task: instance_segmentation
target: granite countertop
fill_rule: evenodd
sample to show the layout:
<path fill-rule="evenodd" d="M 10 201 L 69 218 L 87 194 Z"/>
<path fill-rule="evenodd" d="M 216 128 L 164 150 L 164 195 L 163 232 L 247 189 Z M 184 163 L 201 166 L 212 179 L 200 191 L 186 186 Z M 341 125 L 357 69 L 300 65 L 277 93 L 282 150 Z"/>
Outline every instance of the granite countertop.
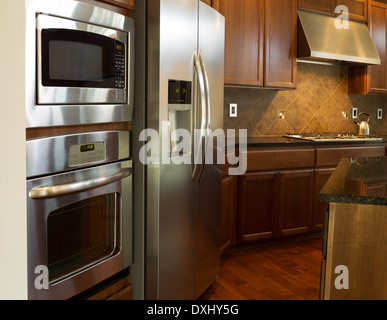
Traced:
<path fill-rule="evenodd" d="M 334 172 L 320 193 L 319 199 L 324 202 L 347 203 L 354 204 L 377 205 L 387 205 L 387 157 L 371 157 L 367 158 L 362 158 L 342 159 Z"/>
<path fill-rule="evenodd" d="M 387 136 L 380 136 L 384 140 L 379 140 L 359 141 L 355 140 L 345 141 L 341 140 L 333 141 L 310 141 L 298 139 L 291 138 L 287 138 L 282 136 L 259 136 L 255 137 L 247 137 L 247 147 L 264 147 L 287 146 L 310 146 L 327 145 L 350 144 L 376 144 L 387 143 Z M 237 145 L 239 144 L 239 140 L 237 137 L 235 140 Z"/>

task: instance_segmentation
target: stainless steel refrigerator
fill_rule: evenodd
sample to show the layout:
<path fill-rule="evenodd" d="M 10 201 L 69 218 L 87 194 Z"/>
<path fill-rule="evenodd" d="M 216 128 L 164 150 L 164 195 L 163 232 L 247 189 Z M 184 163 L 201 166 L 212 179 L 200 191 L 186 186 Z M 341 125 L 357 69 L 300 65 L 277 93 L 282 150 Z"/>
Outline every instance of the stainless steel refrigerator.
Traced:
<path fill-rule="evenodd" d="M 156 131 L 159 137 L 159 149 L 150 151 L 152 157 L 158 158 L 160 163 L 151 163 L 145 166 L 144 183 L 145 198 L 144 239 L 144 298 L 165 300 L 196 299 L 209 287 L 216 278 L 220 269 L 220 254 L 221 166 L 216 163 L 194 164 L 194 142 L 192 138 L 190 150 L 177 150 L 173 148 L 179 143 L 171 133 L 173 129 L 185 129 L 193 138 L 195 129 L 210 129 L 214 131 L 223 127 L 224 71 L 224 17 L 210 7 L 198 0 L 147 0 L 144 7 L 144 27 L 146 38 L 144 46 L 145 72 L 144 87 L 143 91 L 146 109 L 144 127 Z M 171 163 L 166 165 L 162 155 L 166 150 Z M 186 164 L 173 164 L 176 158 L 182 160 Z M 199 137 L 197 141 L 206 141 Z M 216 144 L 211 150 L 216 151 Z"/>

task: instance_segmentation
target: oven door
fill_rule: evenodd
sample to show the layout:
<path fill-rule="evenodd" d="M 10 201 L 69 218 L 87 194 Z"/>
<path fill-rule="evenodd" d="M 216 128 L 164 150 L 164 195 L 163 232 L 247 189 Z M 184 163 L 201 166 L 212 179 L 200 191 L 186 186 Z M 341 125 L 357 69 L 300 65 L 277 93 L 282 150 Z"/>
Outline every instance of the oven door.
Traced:
<path fill-rule="evenodd" d="M 132 261 L 132 163 L 130 160 L 36 179 L 27 181 L 28 242 L 28 267 L 29 299 L 68 299 L 90 288 L 104 280 L 129 267 Z M 48 283 L 48 289 L 44 286 Z"/>

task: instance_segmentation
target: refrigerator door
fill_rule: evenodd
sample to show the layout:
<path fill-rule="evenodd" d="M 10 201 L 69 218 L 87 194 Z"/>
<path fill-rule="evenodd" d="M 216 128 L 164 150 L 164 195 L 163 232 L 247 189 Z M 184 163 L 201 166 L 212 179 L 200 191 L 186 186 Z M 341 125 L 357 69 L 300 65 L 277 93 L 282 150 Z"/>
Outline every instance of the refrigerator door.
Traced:
<path fill-rule="evenodd" d="M 206 163 L 203 168 L 202 174 L 197 184 L 197 223 L 196 246 L 195 291 L 195 298 L 197 298 L 209 287 L 216 278 L 220 269 L 220 249 L 221 189 L 222 169 L 216 160 L 217 146 L 215 140 L 212 147 L 209 143 L 209 152 L 213 152 L 214 164 Z M 213 131 L 223 128 L 224 81 L 224 55 L 225 21 L 224 17 L 210 7 L 200 1 L 199 6 L 199 53 L 202 58 L 204 72 L 207 76 L 209 91 L 209 115 L 208 122 L 209 128 Z"/>
<path fill-rule="evenodd" d="M 192 121 L 193 105 L 191 95 L 184 98 L 184 103 L 179 105 L 181 96 L 174 102 L 169 91 L 173 86 L 175 95 L 181 89 L 189 89 L 191 83 L 192 91 L 194 86 L 194 52 L 197 47 L 198 1 L 194 0 L 178 1 L 174 0 L 148 0 L 148 30 L 147 111 L 147 127 L 159 133 L 159 142 L 158 157 L 161 164 L 151 164 L 147 166 L 147 202 L 145 295 L 145 299 L 175 300 L 194 299 L 196 206 L 195 185 L 192 181 L 192 166 L 188 164 L 175 165 L 170 153 L 172 145 L 170 139 L 169 124 L 176 128 L 192 130 Z M 182 156 L 184 161 L 190 162 L 192 155 L 188 152 Z M 171 164 L 166 164 L 164 160 L 169 160 Z"/>

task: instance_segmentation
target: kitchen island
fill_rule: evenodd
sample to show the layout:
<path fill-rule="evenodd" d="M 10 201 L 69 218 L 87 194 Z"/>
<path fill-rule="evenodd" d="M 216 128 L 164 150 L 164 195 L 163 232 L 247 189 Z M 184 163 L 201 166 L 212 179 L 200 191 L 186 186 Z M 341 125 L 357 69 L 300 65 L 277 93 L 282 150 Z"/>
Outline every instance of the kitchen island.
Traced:
<path fill-rule="evenodd" d="M 329 211 L 326 216 L 324 230 L 323 254 L 320 298 L 326 300 L 387 300 L 387 177 L 387 157 L 369 157 L 367 158 L 352 158 L 342 159 L 320 193 L 320 201 L 330 202 Z"/>

